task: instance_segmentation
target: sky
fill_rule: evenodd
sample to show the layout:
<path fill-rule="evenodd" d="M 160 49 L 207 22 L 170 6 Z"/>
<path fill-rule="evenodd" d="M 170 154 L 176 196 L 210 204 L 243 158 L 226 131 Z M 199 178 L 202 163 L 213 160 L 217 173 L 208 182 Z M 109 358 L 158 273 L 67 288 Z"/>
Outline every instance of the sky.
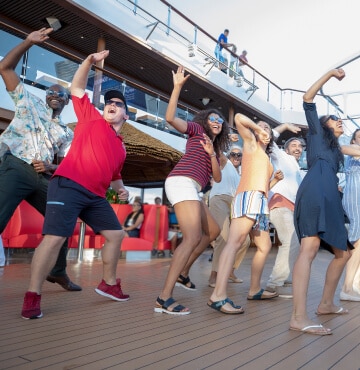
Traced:
<path fill-rule="evenodd" d="M 230 29 L 229 42 L 236 44 L 238 51 L 247 49 L 249 63 L 256 69 L 276 84 L 282 88 L 290 88 L 305 90 L 324 73 L 350 57 L 360 53 L 360 46 L 357 42 L 359 31 L 359 2 L 354 0 L 228 0 L 223 2 L 214 0 L 167 0 L 173 7 L 179 10 L 215 38 L 226 28 Z M 355 88 L 360 74 L 360 67 L 358 75 L 349 70 L 350 75 L 334 88 L 337 92 Z"/>

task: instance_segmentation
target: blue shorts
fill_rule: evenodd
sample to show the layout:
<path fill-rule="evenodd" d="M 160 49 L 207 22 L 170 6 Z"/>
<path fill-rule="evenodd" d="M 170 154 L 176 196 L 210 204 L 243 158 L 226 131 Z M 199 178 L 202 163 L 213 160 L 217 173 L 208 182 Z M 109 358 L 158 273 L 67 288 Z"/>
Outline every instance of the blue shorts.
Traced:
<path fill-rule="evenodd" d="M 111 206 L 107 200 L 91 192 L 77 183 L 67 178 L 59 176 L 56 176 L 49 181 L 45 218 L 43 228 L 43 234 L 70 237 L 73 233 L 78 217 L 93 229 L 95 233 L 105 230 L 121 230 L 122 228 L 118 219 Z"/>
<path fill-rule="evenodd" d="M 269 229 L 269 213 L 268 202 L 266 197 L 263 192 L 257 191 L 247 191 L 237 194 L 234 198 L 232 204 L 231 218 L 239 218 L 243 216 L 256 220 L 252 228 L 253 230 L 268 231 Z"/>

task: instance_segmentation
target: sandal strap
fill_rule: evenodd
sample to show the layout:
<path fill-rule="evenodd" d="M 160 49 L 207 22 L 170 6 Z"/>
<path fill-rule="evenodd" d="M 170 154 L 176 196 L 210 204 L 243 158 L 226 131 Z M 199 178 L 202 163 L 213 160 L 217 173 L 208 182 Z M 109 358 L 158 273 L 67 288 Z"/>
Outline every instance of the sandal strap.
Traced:
<path fill-rule="evenodd" d="M 179 275 L 178 280 L 177 278 L 178 282 L 179 282 L 183 285 L 187 286 L 188 283 L 190 283 L 190 287 L 189 285 L 188 288 L 193 289 L 195 289 L 195 284 L 191 282 L 190 278 L 189 277 L 188 275 L 186 278 L 182 275 Z"/>
<path fill-rule="evenodd" d="M 186 278 L 182 275 L 179 275 L 178 280 L 180 280 L 180 282 L 184 285 L 185 285 L 190 282 L 190 279 L 188 275 Z"/>
<path fill-rule="evenodd" d="M 158 303 L 160 304 L 162 308 L 167 310 L 171 312 L 179 312 L 183 311 L 185 308 L 184 306 L 179 304 L 171 309 L 171 311 L 168 308 L 176 302 L 173 297 L 168 298 L 166 301 L 163 300 L 158 297 L 157 302 Z"/>

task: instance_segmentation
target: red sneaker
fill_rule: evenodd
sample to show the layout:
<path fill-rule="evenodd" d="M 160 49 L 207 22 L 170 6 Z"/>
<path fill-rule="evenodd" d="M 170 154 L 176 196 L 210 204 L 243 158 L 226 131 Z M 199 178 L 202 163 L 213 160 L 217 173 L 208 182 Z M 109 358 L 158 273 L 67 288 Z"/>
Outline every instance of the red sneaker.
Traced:
<path fill-rule="evenodd" d="M 43 315 L 40 308 L 41 295 L 40 295 L 35 292 L 31 292 L 29 291 L 25 293 L 25 294 L 23 306 L 21 314 L 22 318 L 27 319 L 32 319 L 41 318 Z"/>
<path fill-rule="evenodd" d="M 116 285 L 108 285 L 103 279 L 97 288 L 94 291 L 101 295 L 112 299 L 118 301 L 125 301 L 129 300 L 129 295 L 125 294 L 123 294 L 121 287 L 121 281 L 118 277 L 118 279 L 116 279 Z"/>

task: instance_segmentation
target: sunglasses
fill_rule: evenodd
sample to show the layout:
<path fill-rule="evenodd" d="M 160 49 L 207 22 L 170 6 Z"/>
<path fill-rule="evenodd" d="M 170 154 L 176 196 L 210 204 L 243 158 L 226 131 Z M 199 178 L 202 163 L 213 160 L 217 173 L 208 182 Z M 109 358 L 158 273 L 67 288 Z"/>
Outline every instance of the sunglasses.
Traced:
<path fill-rule="evenodd" d="M 67 93 L 62 91 L 46 90 L 46 95 L 49 96 L 56 96 L 60 98 L 65 98 L 67 97 Z"/>
<path fill-rule="evenodd" d="M 114 104 L 118 107 L 120 108 L 124 108 L 125 107 L 125 103 L 118 101 L 110 100 L 106 100 L 105 103 L 105 105 L 109 105 Z"/>
<path fill-rule="evenodd" d="M 223 124 L 224 122 L 224 120 L 223 119 L 219 117 L 217 118 L 213 116 L 211 116 L 207 119 L 209 119 L 209 121 L 213 123 L 216 122 L 220 124 Z"/>
<path fill-rule="evenodd" d="M 230 152 L 230 156 L 233 157 L 241 158 L 242 157 L 242 153 L 240 153 Z"/>
<path fill-rule="evenodd" d="M 335 120 L 333 121 L 337 121 L 341 119 L 337 116 L 335 115 L 331 115 L 326 119 L 325 123 L 330 119 Z"/>

